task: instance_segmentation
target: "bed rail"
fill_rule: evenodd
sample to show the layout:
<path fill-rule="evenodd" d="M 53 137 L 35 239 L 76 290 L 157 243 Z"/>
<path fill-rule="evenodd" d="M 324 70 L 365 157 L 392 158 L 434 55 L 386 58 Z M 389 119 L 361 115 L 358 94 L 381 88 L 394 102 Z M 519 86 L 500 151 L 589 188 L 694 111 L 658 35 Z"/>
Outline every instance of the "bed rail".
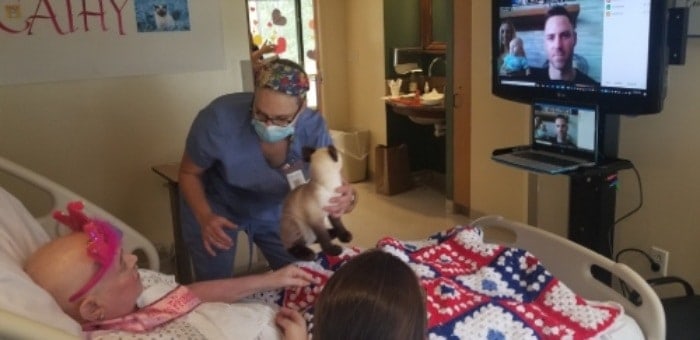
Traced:
<path fill-rule="evenodd" d="M 123 232 L 123 246 L 125 252 L 134 253 L 132 252 L 141 253 L 146 257 L 146 267 L 155 270 L 159 270 L 160 266 L 159 258 L 155 247 L 152 243 L 132 228 L 122 221 L 101 208 L 75 193 L 43 176 L 4 158 L 0 156 L 0 171 L 1 171 L 23 182 L 48 194 L 52 200 L 52 207 L 51 211 L 58 210 L 64 210 L 67 204 L 72 201 L 79 200 L 83 202 L 85 206 L 84 210 L 88 216 L 98 217 L 113 224 Z M 51 237 L 55 237 L 63 231 L 67 232 L 67 228 L 59 227 L 59 224 L 51 217 L 50 214 L 35 217 Z"/>

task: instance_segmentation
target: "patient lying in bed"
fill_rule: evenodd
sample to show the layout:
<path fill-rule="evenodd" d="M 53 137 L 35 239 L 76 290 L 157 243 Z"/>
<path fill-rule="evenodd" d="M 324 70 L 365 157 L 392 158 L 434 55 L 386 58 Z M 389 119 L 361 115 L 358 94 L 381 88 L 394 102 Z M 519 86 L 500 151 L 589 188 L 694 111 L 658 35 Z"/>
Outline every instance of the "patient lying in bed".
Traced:
<path fill-rule="evenodd" d="M 231 304 L 253 293 L 287 287 L 302 287 L 314 282 L 312 275 L 296 266 L 288 266 L 273 272 L 245 277 L 193 283 L 186 287 L 177 285 L 166 277 L 150 271 L 142 271 L 143 279 L 136 268 L 136 255 L 122 253 L 120 232 L 104 221 L 88 219 L 81 211 L 82 206 L 76 202 L 69 204 L 69 214 L 56 216 L 76 232 L 55 239 L 45 244 L 29 257 L 25 264 L 25 270 L 34 281 L 51 294 L 64 312 L 81 324 L 84 331 L 91 332 L 95 336 L 112 331 L 139 332 L 150 332 L 175 320 L 190 326 L 191 333 L 188 337 L 212 339 L 230 337 L 223 329 L 217 329 L 221 324 L 231 330 L 232 325 L 239 324 L 243 331 L 257 330 L 257 334 L 236 334 L 235 338 L 277 338 L 278 333 L 273 323 L 274 309 L 263 304 Z M 251 329 L 251 324 L 260 326 Z"/>
<path fill-rule="evenodd" d="M 418 274 L 427 299 L 428 331 L 430 337 L 461 338 L 483 338 L 522 335 L 526 338 L 561 338 L 576 332 L 571 338 L 629 339 L 642 337 L 640 333 L 619 333 L 622 309 L 614 303 L 587 301 L 574 294 L 547 272 L 532 255 L 522 250 L 482 243 L 480 229 L 460 227 L 420 241 L 407 242 L 389 238 L 380 241 L 378 247 L 397 256 Z M 332 273 L 361 251 L 355 248 L 347 248 L 339 257 L 319 256 L 314 262 L 299 264 L 312 279 L 295 268 L 284 274 L 279 272 L 243 279 L 231 291 L 224 282 L 190 291 L 180 289 L 171 277 L 145 270 L 138 270 L 143 292 L 136 303 L 144 312 L 164 301 L 177 301 L 179 308 L 173 312 L 166 308 L 149 311 L 148 317 L 121 318 L 118 314 L 100 308 L 98 303 L 85 305 L 84 313 L 80 308 L 70 314 L 95 336 L 128 338 L 132 331 L 119 331 L 117 325 L 146 329 L 160 323 L 148 335 L 162 335 L 166 338 L 276 338 L 281 335 L 273 322 L 279 306 L 301 311 L 308 322 L 313 320 L 315 297 Z M 0 264 L 25 263 L 28 272 L 35 272 L 39 262 L 32 264 L 31 253 L 47 242 L 47 236 L 20 204 L 0 194 L 0 226 L 21 225 L 14 222 L 25 221 L 19 228 L 0 228 Z M 2 267 L 2 287 L 10 287 L 16 294 L 3 294 L 4 306 L 46 324 L 50 324 L 75 334 L 71 323 L 50 323 L 66 316 L 47 303 L 43 297 L 46 293 L 31 288 L 32 283 L 21 278 L 24 272 L 15 272 L 11 265 Z M 62 301 L 76 302 L 98 292 L 100 283 L 84 289 L 101 267 L 95 265 L 95 258 L 87 254 L 85 245 L 98 236 L 83 234 L 77 254 L 82 255 L 82 260 L 73 260 L 63 252 L 53 257 L 65 270 L 56 271 L 53 278 L 68 278 L 71 286 L 63 286 Z M 101 254 L 98 247 L 93 247 L 96 256 L 111 269 L 125 272 L 116 283 L 136 286 L 133 259 L 127 254 Z M 197 299 L 208 301 L 222 292 L 212 289 L 217 285 L 230 294 L 225 301 L 234 301 L 249 294 L 254 294 L 234 304 L 209 302 L 197 305 Z M 121 300 L 127 313 L 134 308 L 134 299 Z M 85 268 L 85 257 L 88 271 L 73 274 L 78 267 Z M 20 210 L 25 218 L 9 218 Z M 296 278 L 293 283 L 275 275 Z M 24 306 L 32 306 L 32 311 L 20 312 Z M 305 286 L 296 288 L 274 289 L 281 286 Z M 49 316 L 35 315 L 40 311 Z M 106 269 L 105 278 L 112 273 Z M 361 277 L 363 281 L 374 277 Z"/>

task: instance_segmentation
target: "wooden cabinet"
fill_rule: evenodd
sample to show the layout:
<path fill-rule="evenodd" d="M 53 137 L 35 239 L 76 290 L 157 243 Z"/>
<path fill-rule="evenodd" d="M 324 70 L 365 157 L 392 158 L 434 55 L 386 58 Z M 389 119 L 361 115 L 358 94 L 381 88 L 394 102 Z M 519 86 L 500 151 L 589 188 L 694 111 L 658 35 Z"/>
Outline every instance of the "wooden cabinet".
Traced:
<path fill-rule="evenodd" d="M 471 26 L 472 0 L 454 0 L 453 5 L 453 42 L 453 86 L 454 92 L 453 107 L 453 199 L 455 210 L 461 213 L 469 214 L 471 184 L 470 186 L 471 166 L 471 38 L 472 31 Z"/>

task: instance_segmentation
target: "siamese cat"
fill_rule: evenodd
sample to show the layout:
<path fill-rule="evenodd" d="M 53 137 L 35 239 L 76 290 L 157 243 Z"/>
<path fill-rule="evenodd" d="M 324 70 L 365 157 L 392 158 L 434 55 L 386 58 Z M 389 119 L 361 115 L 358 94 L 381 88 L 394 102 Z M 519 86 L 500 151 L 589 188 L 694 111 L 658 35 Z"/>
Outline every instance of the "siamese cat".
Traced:
<path fill-rule="evenodd" d="M 327 147 L 315 149 L 304 147 L 303 152 L 303 157 L 306 162 L 310 162 L 309 181 L 297 187 L 288 194 L 284 201 L 280 224 L 280 232 L 282 243 L 286 250 L 296 258 L 309 261 L 315 259 L 315 252 L 307 246 L 317 241 L 325 253 L 331 255 L 339 255 L 342 251 L 342 247 L 331 242 L 336 235 L 341 242 L 350 242 L 353 236 L 345 227 L 340 218 L 333 218 L 322 208 L 329 205 L 330 198 L 337 195 L 335 189 L 342 185 L 342 161 L 335 147 L 331 145 Z"/>

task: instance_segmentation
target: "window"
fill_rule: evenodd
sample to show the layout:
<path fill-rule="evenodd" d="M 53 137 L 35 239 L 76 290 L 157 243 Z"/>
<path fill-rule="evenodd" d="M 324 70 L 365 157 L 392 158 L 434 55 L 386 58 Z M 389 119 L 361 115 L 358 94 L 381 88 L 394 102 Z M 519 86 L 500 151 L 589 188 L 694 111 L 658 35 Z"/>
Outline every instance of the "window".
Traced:
<path fill-rule="evenodd" d="M 282 58 L 290 59 L 302 65 L 309 76 L 311 88 L 307 96 L 307 104 L 311 107 L 317 107 L 317 90 L 318 74 L 316 59 L 316 41 L 313 0 L 247 0 L 249 27 L 254 44 L 260 46 L 266 43 L 276 44 L 277 48 L 275 52 Z"/>

